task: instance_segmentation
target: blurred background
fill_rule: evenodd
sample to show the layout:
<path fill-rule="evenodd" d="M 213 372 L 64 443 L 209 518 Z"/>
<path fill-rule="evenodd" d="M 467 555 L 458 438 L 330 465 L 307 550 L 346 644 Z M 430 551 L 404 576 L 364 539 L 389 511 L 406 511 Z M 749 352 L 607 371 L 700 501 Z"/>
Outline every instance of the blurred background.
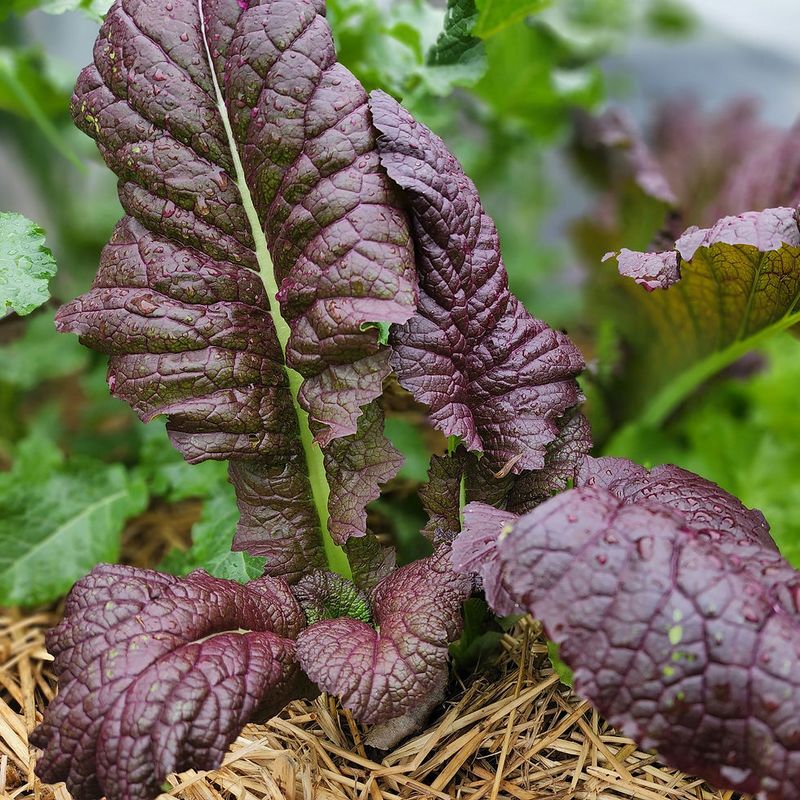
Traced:
<path fill-rule="evenodd" d="M 582 382 L 599 453 L 631 456 L 649 465 L 671 461 L 710 478 L 765 513 L 784 552 L 800 567 L 800 404 L 800 345 L 789 330 L 761 337 L 721 371 L 683 391 L 660 416 L 648 412 L 653 400 L 708 351 L 673 361 L 663 331 L 655 333 L 603 254 L 618 247 L 647 248 L 667 230 L 710 225 L 721 215 L 793 203 L 800 184 L 800 134 L 792 128 L 800 110 L 800 5 L 794 0 L 560 0 L 512 3 L 505 17 L 485 21 L 473 0 L 452 0 L 448 18 L 444 3 L 427 0 L 328 0 L 340 60 L 370 89 L 380 87 L 394 94 L 448 142 L 478 186 L 485 206 L 497 223 L 512 287 L 533 314 L 571 333 L 590 364 Z M 0 212 L 17 212 L 42 227 L 57 267 L 48 301 L 27 315 L 10 312 L 0 319 L 0 606 L 30 606 L 53 601 L 97 561 L 120 560 L 184 572 L 199 565 L 224 574 L 237 511 L 223 464 L 185 465 L 170 447 L 161 422 L 142 425 L 125 404 L 108 396 L 104 359 L 54 331 L 53 314 L 58 305 L 89 288 L 103 246 L 122 214 L 112 175 L 89 140 L 72 126 L 67 104 L 78 71 L 89 61 L 102 14 L 109 5 L 101 0 L 3 0 L 0 9 Z M 424 482 L 431 453 L 444 446 L 425 425 L 422 411 L 400 396 L 392 400 L 387 432 L 408 459 L 401 473 L 371 510 L 372 528 L 397 542 L 405 560 L 421 555 L 426 544 L 417 536 L 424 519 L 415 490 Z M 670 185 L 669 199 L 642 186 L 642 159 Z M 456 32 L 451 23 L 456 12 L 468 19 Z"/>

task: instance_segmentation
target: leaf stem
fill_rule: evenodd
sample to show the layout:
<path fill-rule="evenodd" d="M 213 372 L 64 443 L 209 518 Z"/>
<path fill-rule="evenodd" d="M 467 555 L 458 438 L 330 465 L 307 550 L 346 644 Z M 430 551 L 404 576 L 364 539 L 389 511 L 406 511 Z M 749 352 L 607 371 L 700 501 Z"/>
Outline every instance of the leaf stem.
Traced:
<path fill-rule="evenodd" d="M 226 133 L 236 174 L 236 179 L 245 212 L 252 232 L 259 269 L 259 274 L 268 297 L 269 309 L 284 359 L 284 367 L 287 377 L 305 457 L 313 502 L 318 516 L 323 544 L 327 562 L 330 569 L 348 578 L 352 578 L 352 571 L 344 550 L 333 541 L 328 528 L 329 513 L 328 504 L 330 491 L 321 448 L 314 440 L 310 427 L 308 414 L 299 403 L 299 392 L 303 379 L 301 375 L 286 364 L 286 352 L 291 330 L 281 313 L 277 298 L 278 288 L 272 260 L 264 231 L 253 202 L 214 67 L 205 29 L 202 0 L 198 0 L 203 38 L 219 110 Z"/>

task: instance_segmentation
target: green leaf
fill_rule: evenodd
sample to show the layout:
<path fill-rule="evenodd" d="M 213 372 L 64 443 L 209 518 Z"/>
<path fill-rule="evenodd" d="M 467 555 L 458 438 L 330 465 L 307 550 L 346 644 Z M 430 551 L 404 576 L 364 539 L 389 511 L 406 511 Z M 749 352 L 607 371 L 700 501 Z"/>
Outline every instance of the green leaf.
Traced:
<path fill-rule="evenodd" d="M 431 457 L 431 451 L 419 426 L 408 420 L 400 417 L 388 417 L 385 421 L 385 434 L 394 447 L 404 456 L 404 462 L 398 473 L 398 477 L 421 483 L 427 483 Z"/>
<path fill-rule="evenodd" d="M 166 423 L 164 419 L 157 419 L 146 425 L 136 427 L 141 440 L 137 470 L 146 483 L 150 494 L 174 503 L 191 498 L 206 498 L 216 495 L 227 487 L 227 462 L 211 460 L 192 465 L 186 462 L 180 454 L 170 443 L 166 430 Z"/>
<path fill-rule="evenodd" d="M 437 94 L 446 94 L 454 86 L 471 86 L 476 84 L 486 72 L 487 66 L 486 55 L 481 40 L 472 34 L 478 15 L 474 0 L 449 0 L 442 32 L 428 54 L 424 79 L 430 90 Z"/>
<path fill-rule="evenodd" d="M 44 54 L 32 49 L 0 48 L 0 109 L 6 110 L 33 121 L 54 149 L 78 168 L 83 170 L 83 164 L 72 149 L 66 144 L 62 133 L 54 123 L 53 118 L 59 115 L 65 116 L 68 105 L 69 89 L 57 81 L 58 69 Z"/>
<path fill-rule="evenodd" d="M 472 32 L 475 36 L 485 39 L 499 32 L 506 27 L 522 20 L 528 16 L 537 13 L 545 8 L 550 4 L 550 0 L 477 0 L 479 15 Z"/>
<path fill-rule="evenodd" d="M 503 630 L 483 599 L 474 597 L 467 599 L 463 606 L 464 625 L 461 637 L 449 647 L 456 670 L 463 674 L 471 673 L 481 666 L 485 666 L 495 660 L 499 653 L 499 645 L 504 635 Z"/>
<path fill-rule="evenodd" d="M 572 670 L 560 659 L 560 649 L 558 644 L 549 640 L 547 641 L 548 655 L 549 659 L 554 670 L 558 676 L 562 684 L 571 687 L 573 686 L 573 675 Z"/>
<path fill-rule="evenodd" d="M 143 482 L 131 478 L 122 465 L 109 466 L 90 460 L 64 461 L 61 453 L 48 439 L 34 436 L 21 443 L 12 471 L 0 475 L 0 606 L 33 605 L 51 601 L 66 592 L 72 584 L 98 563 L 118 559 L 121 534 L 126 520 L 144 509 L 147 499 Z"/>
<path fill-rule="evenodd" d="M 600 74 L 594 67 L 586 67 L 569 42 L 564 39 L 552 28 L 543 24 L 509 26 L 491 38 L 485 45 L 489 66 L 488 71 L 475 90 L 486 102 L 498 118 L 523 124 L 534 136 L 541 138 L 551 137 L 562 130 L 576 106 L 591 106 L 600 99 L 602 86 Z"/>
<path fill-rule="evenodd" d="M 21 315 L 28 314 L 48 300 L 50 296 L 48 285 L 50 280 L 56 273 L 56 264 L 49 249 L 45 247 L 45 232 L 37 225 L 19 214 L 0 212 L 0 314 L 12 310 Z"/>
<path fill-rule="evenodd" d="M 231 552 L 231 545 L 239 514 L 233 487 L 229 484 L 224 484 L 204 503 L 202 515 L 192 529 L 192 547 L 186 552 L 174 551 L 167 555 L 160 568 L 182 576 L 201 567 L 213 576 L 245 583 L 263 575 L 266 560 L 261 557 L 254 557 L 242 552 Z"/>

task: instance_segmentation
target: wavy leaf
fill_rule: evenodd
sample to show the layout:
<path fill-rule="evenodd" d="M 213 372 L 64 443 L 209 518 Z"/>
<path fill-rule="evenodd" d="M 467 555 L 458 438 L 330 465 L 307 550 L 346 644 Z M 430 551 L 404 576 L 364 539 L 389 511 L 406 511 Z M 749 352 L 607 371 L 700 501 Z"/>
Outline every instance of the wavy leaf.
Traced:
<path fill-rule="evenodd" d="M 232 459 L 232 479 L 240 490 L 241 524 L 235 544 L 274 560 L 267 568 L 273 574 L 295 575 L 307 562 L 322 564 L 319 529 L 339 508 L 329 504 L 322 457 L 309 432 L 309 423 L 319 444 L 356 433 L 361 408 L 379 395 L 390 365 L 374 323 L 403 323 L 414 312 L 416 290 L 409 230 L 393 188 L 380 167 L 365 92 L 352 75 L 337 63 L 322 0 L 274 0 L 243 5 L 233 0 L 177 0 L 167 9 L 157 0 L 118 0 L 107 16 L 95 49 L 95 61 L 79 77 L 71 108 L 77 125 L 95 139 L 108 165 L 119 175 L 119 197 L 127 213 L 106 249 L 92 290 L 60 311 L 59 329 L 78 333 L 86 344 L 111 355 L 108 380 L 113 393 L 129 401 L 144 420 L 164 413 L 173 442 L 189 460 Z M 292 539 L 291 525 L 298 525 L 292 551 L 281 552 L 282 544 Z M 266 532 L 260 527 L 267 519 L 279 527 Z"/>
<path fill-rule="evenodd" d="M 109 466 L 93 460 L 77 459 L 64 463 L 62 453 L 49 441 L 33 437 L 21 442 L 12 471 L 0 473 L 0 602 L 3 606 L 32 605 L 49 602 L 64 594 L 74 582 L 83 576 L 99 561 L 118 559 L 122 533 L 127 519 L 143 511 L 147 504 L 147 493 L 143 482 L 128 474 L 122 465 Z"/>
<path fill-rule="evenodd" d="M 384 579 L 372 590 L 370 597 L 374 627 L 362 621 L 345 617 L 320 621 L 303 631 L 298 639 L 297 654 L 303 669 L 322 690 L 337 695 L 358 720 L 368 724 L 381 722 L 405 715 L 444 687 L 447 681 L 448 645 L 458 637 L 462 626 L 461 605 L 471 591 L 471 579 L 455 574 L 449 566 L 447 547 L 443 547 L 432 556 L 401 568 Z"/>
<path fill-rule="evenodd" d="M 559 436 L 559 419 L 581 400 L 575 378 L 584 365 L 580 354 L 567 337 L 530 316 L 508 289 L 507 275 L 500 256 L 497 232 L 491 219 L 483 212 L 476 189 L 439 137 L 413 119 L 397 102 L 382 92 L 373 92 L 371 100 L 374 123 L 381 134 L 378 141 L 381 160 L 391 179 L 404 189 L 409 203 L 417 254 L 421 304 L 416 318 L 392 331 L 392 363 L 402 385 L 429 408 L 432 422 L 444 435 L 460 437 L 469 450 L 484 452 L 490 463 L 516 473 L 544 468 L 547 446 Z"/>
<path fill-rule="evenodd" d="M 19 214 L 0 212 L 0 317 L 12 310 L 20 315 L 28 315 L 50 298 L 49 283 L 56 273 L 56 264 L 50 251 L 45 245 L 44 231 L 37 225 Z"/>
<path fill-rule="evenodd" d="M 75 586 L 67 601 L 64 620 L 48 634 L 47 644 L 60 680 L 59 692 L 30 740 L 46 751 L 37 763 L 37 773 L 50 784 L 64 779 L 75 800 L 96 800 L 105 795 L 111 800 L 148 800 L 157 795 L 167 774 L 188 768 L 213 769 L 219 766 L 227 748 L 250 718 L 272 716 L 289 700 L 308 690 L 294 658 L 294 639 L 304 624 L 303 615 L 287 584 L 276 578 L 262 578 L 245 586 L 211 577 L 200 570 L 183 579 L 133 567 L 100 565 Z"/>
<path fill-rule="evenodd" d="M 800 322 L 800 232 L 794 208 L 777 208 L 722 218 L 710 229 L 689 228 L 676 242 L 674 251 L 655 253 L 637 253 L 624 250 L 617 256 L 621 273 L 643 285 L 649 292 L 628 284 L 629 311 L 634 312 L 638 324 L 628 379 L 636 388 L 627 401 L 655 396 L 640 416 L 640 425 L 657 426 L 701 383 L 755 347 L 759 341 Z"/>

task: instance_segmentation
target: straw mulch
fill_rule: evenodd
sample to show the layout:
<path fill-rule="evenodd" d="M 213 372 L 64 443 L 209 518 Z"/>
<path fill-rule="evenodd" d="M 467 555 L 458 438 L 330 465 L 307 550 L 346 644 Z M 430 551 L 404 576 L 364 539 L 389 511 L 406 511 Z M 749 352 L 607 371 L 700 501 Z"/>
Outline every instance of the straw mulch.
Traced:
<path fill-rule="evenodd" d="M 487 798 L 614 800 L 634 798 L 645 800 L 746 800 L 661 766 L 655 758 L 609 728 L 586 703 L 575 697 L 553 674 L 535 624 L 525 619 L 514 633 L 505 638 L 502 661 L 485 674 L 455 685 L 452 697 L 426 731 L 383 756 L 362 746 L 362 730 L 348 713 L 324 696 L 312 702 L 295 702 L 268 724 L 248 726 L 232 747 L 222 768 L 209 774 L 190 771 L 170 778 L 171 796 L 191 800 L 392 800 L 399 798 L 462 798 L 469 800 Z M 0 797 L 70 800 L 63 783 L 52 787 L 41 784 L 34 776 L 35 755 L 29 751 L 27 736 L 56 690 L 42 633 L 56 620 L 53 614 L 22 615 L 11 611 L 0 616 Z"/>

